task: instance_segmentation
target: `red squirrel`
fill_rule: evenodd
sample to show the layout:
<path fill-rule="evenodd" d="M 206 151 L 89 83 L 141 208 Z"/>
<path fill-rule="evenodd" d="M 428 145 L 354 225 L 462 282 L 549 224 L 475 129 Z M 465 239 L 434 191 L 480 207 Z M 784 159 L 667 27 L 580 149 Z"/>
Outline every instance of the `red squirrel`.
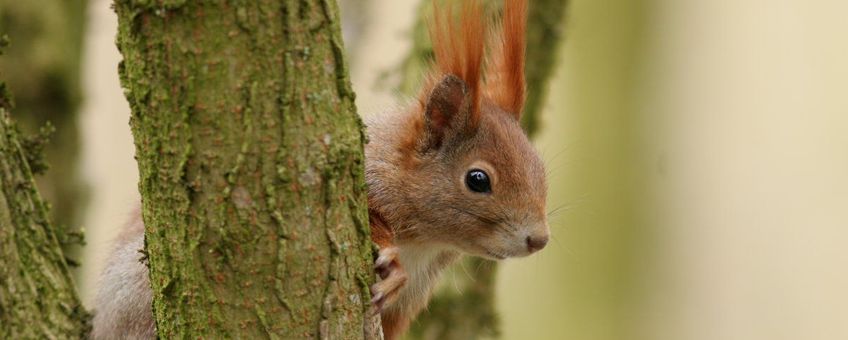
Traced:
<path fill-rule="evenodd" d="M 381 310 L 383 329 L 386 339 L 396 339 L 407 329 L 410 322 L 426 305 L 440 272 L 462 253 L 496 260 L 528 255 L 543 248 L 550 239 L 545 210 L 546 196 L 544 164 L 520 127 L 520 117 L 525 97 L 524 62 L 527 0 L 505 0 L 502 24 L 498 26 L 485 74 L 483 67 L 487 27 L 480 1 L 463 1 L 459 23 L 451 16 L 451 7 L 439 8 L 434 0 L 434 17 L 429 27 L 435 56 L 435 64 L 419 94 L 419 102 L 400 111 L 366 117 L 370 142 L 365 147 L 370 220 L 373 240 L 381 247 L 375 267 L 382 280 L 372 288 L 374 304 Z"/>
<path fill-rule="evenodd" d="M 370 142 L 365 146 L 371 238 L 380 248 L 374 267 L 381 280 L 372 287 L 372 303 L 381 314 L 385 339 L 397 339 L 427 303 L 441 271 L 462 254 L 497 260 L 528 255 L 543 248 L 550 239 L 545 210 L 546 190 L 544 165 L 519 125 L 525 97 L 524 60 L 527 0 L 505 0 L 502 24 L 493 39 L 486 38 L 488 26 L 479 0 L 463 1 L 459 22 L 452 16 L 450 7 L 436 7 L 430 29 L 436 62 L 421 89 L 418 101 L 403 109 L 366 117 L 366 125 Z M 101 277 L 92 334 L 94 339 L 113 339 L 120 338 L 155 339 L 147 267 L 139 261 L 144 235 L 144 227 L 140 214 L 136 213 L 122 233 Z M 484 74 L 486 40 L 494 41 Z"/>

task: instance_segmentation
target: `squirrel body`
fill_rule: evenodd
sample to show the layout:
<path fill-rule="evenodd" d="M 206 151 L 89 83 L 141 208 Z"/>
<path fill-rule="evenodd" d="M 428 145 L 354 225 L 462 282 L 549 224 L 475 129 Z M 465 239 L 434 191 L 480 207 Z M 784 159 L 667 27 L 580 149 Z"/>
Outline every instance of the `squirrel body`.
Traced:
<path fill-rule="evenodd" d="M 519 125 L 525 94 L 524 59 L 527 0 L 506 0 L 500 30 L 494 37 L 487 69 L 483 71 L 487 25 L 479 0 L 463 1 L 458 23 L 449 7 L 436 7 L 430 29 L 435 57 L 434 69 L 428 74 L 417 101 L 404 107 L 365 117 L 369 141 L 365 147 L 365 176 L 368 187 L 369 220 L 372 240 L 381 248 L 373 266 L 380 279 L 372 288 L 372 303 L 381 316 L 385 339 L 397 339 L 426 305 L 443 269 L 463 254 L 497 260 L 528 255 L 544 247 L 549 237 L 545 210 L 546 190 L 544 165 Z M 155 339 L 147 266 L 140 261 L 145 232 L 140 214 L 135 213 L 119 239 L 101 278 L 93 327 L 93 339 Z"/>
<path fill-rule="evenodd" d="M 144 248 L 144 225 L 141 218 L 140 205 L 132 213 L 128 221 L 116 239 L 115 244 L 99 280 L 95 303 L 96 307 L 93 320 L 92 339 L 98 340 L 117 339 L 156 339 L 155 325 L 152 314 L 152 290 L 149 283 L 148 268 L 144 262 L 144 257 L 141 252 Z"/>

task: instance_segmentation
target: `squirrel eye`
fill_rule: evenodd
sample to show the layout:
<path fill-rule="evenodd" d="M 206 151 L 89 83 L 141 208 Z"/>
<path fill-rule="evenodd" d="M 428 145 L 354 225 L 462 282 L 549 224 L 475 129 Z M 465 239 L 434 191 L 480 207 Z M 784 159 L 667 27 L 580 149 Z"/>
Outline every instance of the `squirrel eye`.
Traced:
<path fill-rule="evenodd" d="M 490 182 L 489 177 L 483 170 L 476 169 L 472 169 L 467 173 L 466 178 L 466 184 L 468 188 L 472 191 L 480 193 L 491 193 L 491 186 Z"/>

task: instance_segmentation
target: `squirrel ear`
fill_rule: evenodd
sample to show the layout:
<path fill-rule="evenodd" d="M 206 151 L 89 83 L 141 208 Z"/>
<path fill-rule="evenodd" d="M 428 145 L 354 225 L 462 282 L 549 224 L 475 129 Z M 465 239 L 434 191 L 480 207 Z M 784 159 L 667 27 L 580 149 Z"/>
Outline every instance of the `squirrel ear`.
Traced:
<path fill-rule="evenodd" d="M 453 75 L 447 75 L 433 87 L 425 105 L 425 149 L 438 148 L 446 137 L 452 134 L 458 134 L 469 131 L 476 125 L 471 106 L 471 96 L 467 84 L 459 78 Z"/>

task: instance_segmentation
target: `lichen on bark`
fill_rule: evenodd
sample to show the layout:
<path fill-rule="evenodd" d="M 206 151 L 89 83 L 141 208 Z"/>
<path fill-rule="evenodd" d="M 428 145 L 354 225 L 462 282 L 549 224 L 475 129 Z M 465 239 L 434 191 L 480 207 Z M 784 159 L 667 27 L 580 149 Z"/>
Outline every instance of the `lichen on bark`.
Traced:
<path fill-rule="evenodd" d="M 344 56 L 336 4 L 328 0 L 257 0 L 167 1 L 117 0 L 114 5 L 119 18 L 118 46 L 124 56 L 119 73 L 132 111 L 131 124 L 136 146 L 151 279 L 158 332 L 162 338 L 375 338 L 376 318 L 367 314 L 370 286 L 374 280 L 364 181 L 363 126 L 357 115 Z"/>
<path fill-rule="evenodd" d="M 0 81 L 0 339 L 42 339 L 85 338 L 89 329 L 88 316 L 81 304 L 77 294 L 54 229 L 49 220 L 47 206 L 38 193 L 28 161 L 29 157 L 23 149 L 20 134 L 10 117 L 11 103 L 5 84 Z"/>

